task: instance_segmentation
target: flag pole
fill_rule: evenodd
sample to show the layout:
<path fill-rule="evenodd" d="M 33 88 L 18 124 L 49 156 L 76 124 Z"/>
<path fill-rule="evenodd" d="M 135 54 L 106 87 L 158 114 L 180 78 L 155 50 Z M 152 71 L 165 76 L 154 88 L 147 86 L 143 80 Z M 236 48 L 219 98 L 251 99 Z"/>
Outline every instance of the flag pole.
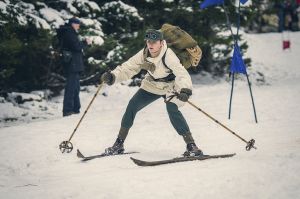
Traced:
<path fill-rule="evenodd" d="M 251 84 L 249 80 L 247 72 L 246 71 L 246 75 L 248 84 L 251 97 L 253 109 L 254 112 L 255 122 L 258 123 L 257 118 L 256 111 L 255 107 L 254 100 L 251 87 Z"/>
<path fill-rule="evenodd" d="M 243 69 L 234 69 L 231 68 L 232 78 L 232 83 L 230 100 L 229 109 L 229 118 L 230 120 L 231 112 L 231 108 L 233 92 L 234 84 L 234 76 L 235 70 L 238 70 L 236 71 L 241 72 L 246 75 L 249 88 L 252 102 L 253 110 L 254 110 L 255 122 L 257 123 L 256 109 L 255 108 L 253 96 L 251 86 L 244 62 L 238 45 L 238 40 L 240 25 L 240 16 L 241 0 L 239 0 L 238 11 L 237 31 L 237 32 L 236 36 L 233 32 L 229 18 L 229 16 L 225 6 L 225 1 L 222 2 L 223 7 L 226 18 L 228 29 L 230 30 L 232 39 L 233 39 L 234 45 L 234 52 L 233 59 L 234 57 L 234 56 L 238 56 L 236 61 L 241 63 L 237 63 L 237 64 L 241 64 L 243 65 Z M 201 4 L 200 8 L 202 8 L 202 9 L 209 6 L 213 5 L 215 5 L 205 1 Z M 235 55 L 236 51 L 237 50 L 238 50 L 238 54 Z M 243 4 L 248 1 L 246 0 L 247 1 L 243 1 Z"/>
<path fill-rule="evenodd" d="M 238 38 L 240 26 L 240 13 L 241 3 L 239 0 L 238 11 L 238 19 L 237 28 L 237 32 L 236 36 L 234 36 L 229 19 L 228 13 L 225 6 L 225 4 L 223 1 L 223 6 L 226 17 L 227 24 L 234 42 L 234 44 L 238 46 Z M 255 122 L 258 123 L 257 119 L 256 112 L 253 95 L 252 93 L 251 84 L 246 70 L 245 72 L 245 76 L 246 74 L 249 89 L 251 97 L 252 104 L 254 112 Z M 231 116 L 231 109 L 233 93 L 234 83 L 234 76 L 235 72 L 233 71 L 231 71 L 232 75 L 232 83 L 230 99 L 229 108 L 229 113 L 228 117 L 230 120 Z"/>
<path fill-rule="evenodd" d="M 231 73 L 232 77 L 232 82 L 231 93 L 230 97 L 229 110 L 229 114 L 228 119 L 232 118 L 231 117 L 231 107 L 233 94 L 234 82 L 234 74 L 236 73 L 233 72 Z"/>
<path fill-rule="evenodd" d="M 246 70 L 246 74 L 245 72 L 247 79 L 248 85 L 251 97 L 252 104 L 254 113 L 255 121 L 257 123 L 258 123 L 257 118 L 256 111 L 255 107 L 254 100 L 251 87 L 251 83 L 250 83 L 247 71 Z M 237 34 L 237 38 L 239 34 L 240 22 L 240 13 L 241 3 L 239 0 L 238 11 L 238 23 Z"/>
<path fill-rule="evenodd" d="M 232 39 L 233 39 L 234 45 L 238 43 L 237 42 L 236 40 L 237 40 L 234 36 L 234 34 L 231 27 L 231 23 L 230 22 L 228 13 L 225 6 L 225 4 L 223 1 L 223 7 L 226 18 L 227 25 L 229 30 L 230 30 Z M 232 71 L 231 73 L 232 77 L 232 81 L 231 92 L 229 106 L 229 112 L 228 119 L 232 118 L 231 117 L 231 111 L 232 99 L 233 95 L 234 83 L 234 74 L 236 74 Z"/>

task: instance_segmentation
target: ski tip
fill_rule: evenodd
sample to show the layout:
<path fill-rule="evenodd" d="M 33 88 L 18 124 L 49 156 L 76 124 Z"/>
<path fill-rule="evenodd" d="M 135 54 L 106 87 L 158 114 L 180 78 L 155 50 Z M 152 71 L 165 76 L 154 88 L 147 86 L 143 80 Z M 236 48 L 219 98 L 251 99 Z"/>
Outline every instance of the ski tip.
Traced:
<path fill-rule="evenodd" d="M 77 151 L 77 157 L 82 158 L 84 158 L 84 156 L 79 150 L 78 148 Z"/>
<path fill-rule="evenodd" d="M 129 158 L 133 161 L 134 161 L 138 160 L 132 157 Z"/>
<path fill-rule="evenodd" d="M 212 157 L 223 158 L 232 157 L 236 155 L 236 153 L 230 153 L 232 154 L 227 154 L 215 155 L 211 155 Z"/>
<path fill-rule="evenodd" d="M 139 160 L 132 157 L 129 158 L 137 165 L 140 166 L 144 166 L 144 161 Z"/>

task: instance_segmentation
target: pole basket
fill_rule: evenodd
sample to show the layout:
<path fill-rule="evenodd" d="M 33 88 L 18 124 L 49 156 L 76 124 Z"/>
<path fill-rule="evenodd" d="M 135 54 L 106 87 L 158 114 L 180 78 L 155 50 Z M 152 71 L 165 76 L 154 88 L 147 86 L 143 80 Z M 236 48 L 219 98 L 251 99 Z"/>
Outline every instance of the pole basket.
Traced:
<path fill-rule="evenodd" d="M 255 140 L 253 139 L 252 139 L 248 142 L 247 143 L 246 150 L 249 151 L 252 149 L 250 148 L 258 149 L 253 145 L 255 144 Z"/>
<path fill-rule="evenodd" d="M 59 146 L 60 151 L 63 153 L 68 152 L 66 153 L 70 153 L 73 149 L 73 144 L 69 141 L 63 141 Z"/>

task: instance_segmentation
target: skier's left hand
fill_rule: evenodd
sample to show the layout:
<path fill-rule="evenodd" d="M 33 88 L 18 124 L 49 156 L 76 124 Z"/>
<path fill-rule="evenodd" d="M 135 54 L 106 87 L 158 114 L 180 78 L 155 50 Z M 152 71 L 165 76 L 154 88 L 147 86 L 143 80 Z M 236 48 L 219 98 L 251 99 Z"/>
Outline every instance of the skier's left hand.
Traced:
<path fill-rule="evenodd" d="M 187 102 L 189 98 L 192 94 L 192 90 L 191 89 L 183 88 L 182 88 L 180 92 L 177 96 L 178 99 L 184 102 Z"/>

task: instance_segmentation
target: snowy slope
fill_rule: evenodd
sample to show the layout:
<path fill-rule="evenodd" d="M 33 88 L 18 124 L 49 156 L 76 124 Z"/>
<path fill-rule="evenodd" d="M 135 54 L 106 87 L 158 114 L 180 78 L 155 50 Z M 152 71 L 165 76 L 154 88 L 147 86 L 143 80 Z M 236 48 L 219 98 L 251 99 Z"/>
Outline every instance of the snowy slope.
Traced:
<path fill-rule="evenodd" d="M 179 198 L 254 198 L 299 198 L 300 192 L 300 157 L 299 153 L 300 145 L 300 109 L 298 104 L 300 97 L 300 69 L 299 65 L 300 43 L 300 33 L 291 33 L 292 47 L 291 51 L 281 51 L 281 34 L 274 33 L 258 35 L 244 35 L 250 46 L 247 56 L 254 62 L 249 70 L 251 81 L 254 77 L 254 71 L 261 71 L 265 76 L 267 85 L 252 84 L 258 119 L 258 125 L 254 121 L 249 91 L 245 80 L 237 80 L 235 86 L 231 120 L 227 120 L 230 82 L 222 81 L 218 82 L 209 80 L 210 84 L 202 82 L 195 84 L 194 94 L 191 100 L 207 112 L 247 140 L 254 137 L 258 150 L 246 151 L 244 143 L 195 109 L 187 104 L 182 110 L 198 144 L 206 154 L 237 153 L 235 157 L 228 159 L 181 163 L 157 167 L 143 168 L 134 165 L 127 155 L 105 158 L 83 163 L 78 160 L 74 151 L 69 154 L 61 154 L 58 148 L 60 142 L 68 139 L 81 115 L 64 118 L 57 117 L 51 120 L 41 121 L 15 126 L 0 128 L 0 154 L 2 158 L 0 165 L 0 198 L 10 199 L 23 198 L 98 198 L 128 199 L 151 198 Z M 99 95 L 90 109 L 72 140 L 75 148 L 80 148 L 85 155 L 99 153 L 114 142 L 119 128 L 121 118 L 129 99 L 138 89 L 121 85 L 116 85 L 108 88 L 108 97 Z M 183 141 L 171 126 L 162 100 L 158 100 L 138 114 L 134 125 L 125 143 L 126 151 L 139 151 L 134 157 L 149 160 L 169 158 L 180 155 L 184 151 L 185 145 Z M 84 111 L 97 88 L 89 87 L 90 92 L 81 92 L 82 106 Z M 202 77 L 192 77 L 197 80 Z"/>

